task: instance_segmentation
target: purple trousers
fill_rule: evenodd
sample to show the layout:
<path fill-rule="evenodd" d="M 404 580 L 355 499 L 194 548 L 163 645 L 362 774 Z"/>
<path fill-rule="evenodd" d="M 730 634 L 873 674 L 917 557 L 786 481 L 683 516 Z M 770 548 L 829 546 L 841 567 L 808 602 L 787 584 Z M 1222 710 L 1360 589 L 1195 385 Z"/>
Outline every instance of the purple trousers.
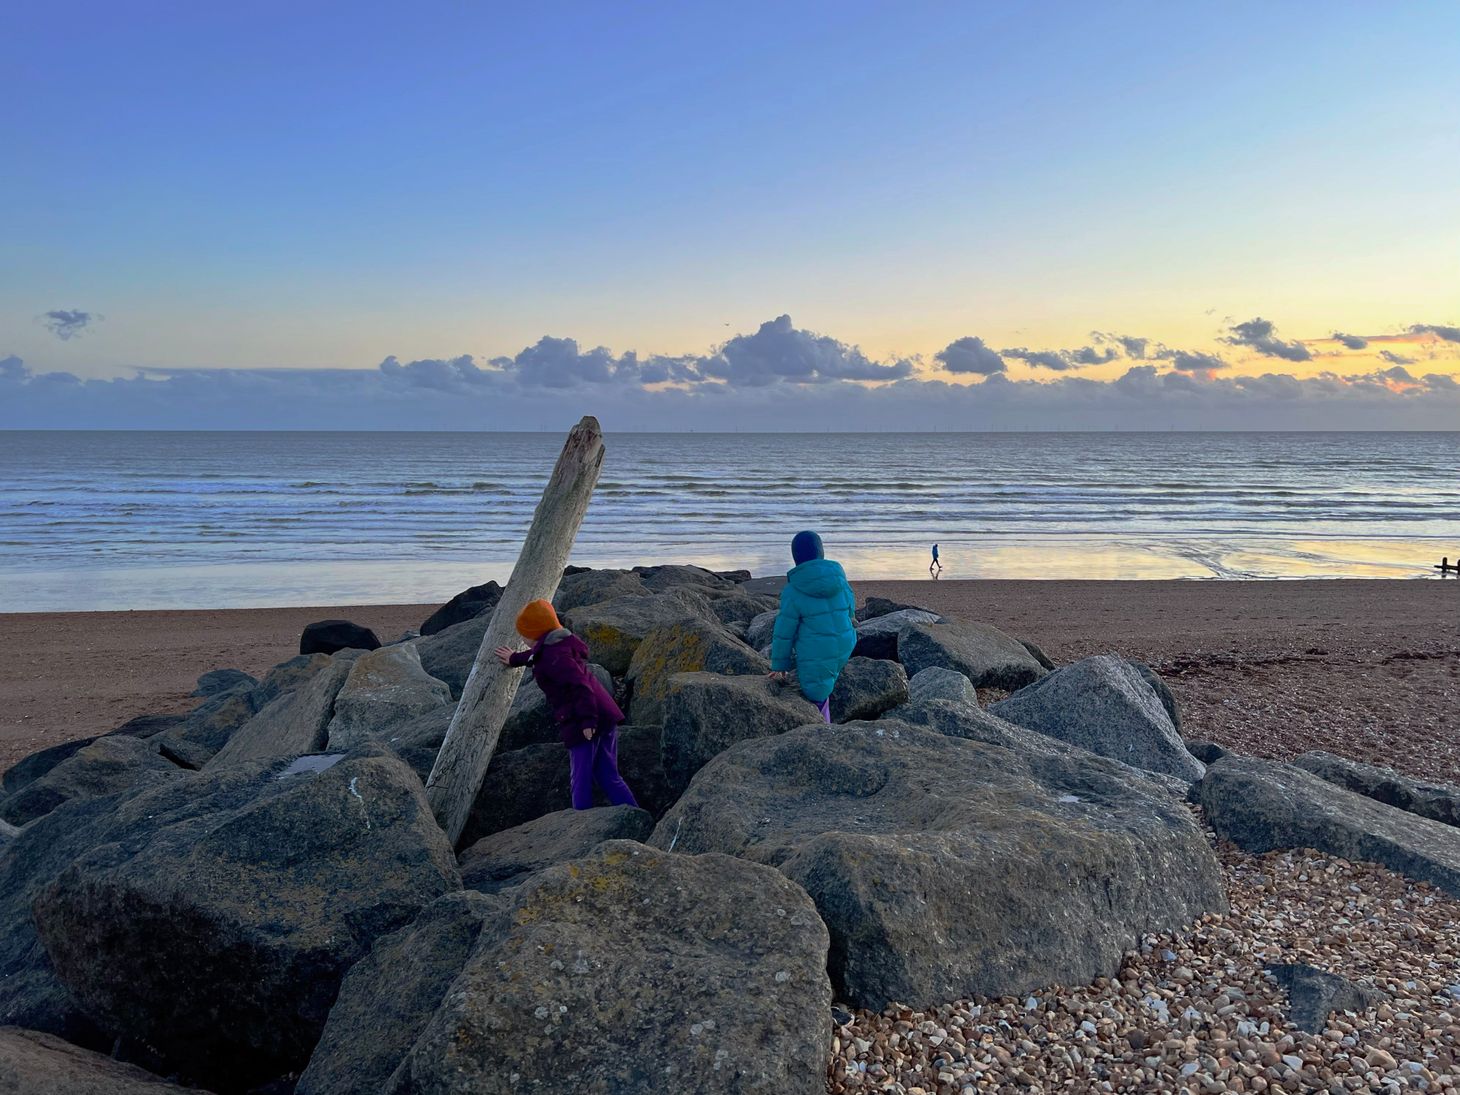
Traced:
<path fill-rule="evenodd" d="M 599 726 L 591 741 L 569 747 L 571 800 L 574 810 L 585 810 L 593 807 L 593 790 L 596 785 L 613 805 L 638 805 L 631 791 L 619 773 L 616 760 L 617 728 L 612 722 Z"/>

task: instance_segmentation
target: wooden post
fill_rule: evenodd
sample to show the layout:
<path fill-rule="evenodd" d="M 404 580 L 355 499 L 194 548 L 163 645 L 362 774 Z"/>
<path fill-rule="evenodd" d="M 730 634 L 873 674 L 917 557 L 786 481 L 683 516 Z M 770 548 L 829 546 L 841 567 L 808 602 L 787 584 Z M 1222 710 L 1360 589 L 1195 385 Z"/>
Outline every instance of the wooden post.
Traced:
<path fill-rule="evenodd" d="M 550 599 L 555 593 L 597 481 L 605 452 L 599 422 L 589 415 L 572 429 L 536 510 L 518 560 L 489 624 L 427 784 L 427 793 L 434 814 L 454 846 L 461 835 L 497 745 L 523 671 L 502 666 L 495 657 L 495 648 L 519 644 L 514 622 L 524 605 L 536 599 Z"/>

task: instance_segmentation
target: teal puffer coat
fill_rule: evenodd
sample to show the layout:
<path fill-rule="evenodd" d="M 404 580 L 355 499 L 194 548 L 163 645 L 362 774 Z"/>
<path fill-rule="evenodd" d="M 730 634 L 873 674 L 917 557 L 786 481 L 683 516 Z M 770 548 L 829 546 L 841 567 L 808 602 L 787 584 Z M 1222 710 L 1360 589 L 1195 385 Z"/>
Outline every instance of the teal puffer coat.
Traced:
<path fill-rule="evenodd" d="M 855 598 L 841 565 L 833 560 L 813 559 L 797 566 L 788 573 L 788 581 L 781 594 L 780 609 L 774 628 L 772 650 L 772 669 L 780 671 L 795 669 L 803 695 L 819 704 L 829 697 L 840 673 L 856 645 Z"/>

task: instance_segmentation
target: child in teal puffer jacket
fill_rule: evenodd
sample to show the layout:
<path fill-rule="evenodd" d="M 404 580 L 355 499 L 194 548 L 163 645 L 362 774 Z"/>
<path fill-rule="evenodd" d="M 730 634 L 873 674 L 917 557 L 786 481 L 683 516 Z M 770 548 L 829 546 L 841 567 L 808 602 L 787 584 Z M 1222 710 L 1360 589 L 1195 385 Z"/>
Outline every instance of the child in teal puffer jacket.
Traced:
<path fill-rule="evenodd" d="M 855 598 L 841 564 L 824 558 L 823 542 L 814 531 L 802 531 L 791 542 L 795 566 L 788 574 L 788 581 L 781 594 L 780 609 L 774 627 L 771 662 L 773 677 L 781 678 L 794 667 L 802 693 L 820 709 L 825 722 L 830 723 L 829 697 L 841 672 L 856 645 Z"/>

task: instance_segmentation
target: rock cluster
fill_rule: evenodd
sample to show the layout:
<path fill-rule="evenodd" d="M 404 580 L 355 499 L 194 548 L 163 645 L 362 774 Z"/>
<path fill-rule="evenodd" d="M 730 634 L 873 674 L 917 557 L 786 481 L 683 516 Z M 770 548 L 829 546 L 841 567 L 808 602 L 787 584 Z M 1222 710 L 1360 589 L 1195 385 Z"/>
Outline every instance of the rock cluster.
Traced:
<path fill-rule="evenodd" d="M 631 718 L 618 732 L 619 765 L 640 806 L 569 811 L 568 764 L 539 690 L 521 686 L 461 842 L 453 849 L 431 815 L 423 787 L 501 591 L 492 582 L 465 591 L 391 646 L 345 620 L 312 625 L 293 658 L 258 679 L 235 670 L 206 673 L 188 715 L 137 718 L 106 735 L 28 757 L 0 779 L 0 1087 L 33 1092 L 208 1089 L 221 1095 L 430 1092 L 832 1092 L 1450 1090 L 1455 1084 L 1460 1002 L 1460 842 L 1448 789 L 1318 755 L 1288 767 L 1181 740 L 1177 698 L 1151 668 L 1107 654 L 1058 668 L 1031 642 L 909 605 L 871 599 L 858 610 L 859 649 L 831 696 L 832 726 L 794 685 L 766 677 L 776 601 L 745 573 L 665 566 L 603 572 L 570 567 L 554 600 L 600 661 L 595 671 Z M 1008 693 L 984 710 L 979 689 Z"/>

